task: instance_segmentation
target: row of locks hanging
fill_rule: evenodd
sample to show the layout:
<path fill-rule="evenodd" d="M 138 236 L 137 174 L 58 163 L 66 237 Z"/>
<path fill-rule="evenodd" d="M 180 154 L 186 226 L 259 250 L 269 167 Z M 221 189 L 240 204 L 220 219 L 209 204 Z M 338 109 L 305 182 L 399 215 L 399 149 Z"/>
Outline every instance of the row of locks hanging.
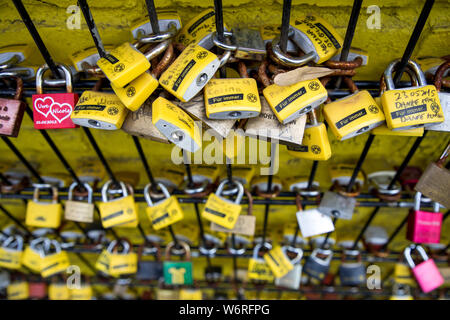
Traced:
<path fill-rule="evenodd" d="M 216 29 L 214 10 L 207 9 L 183 25 L 177 13 L 158 12 L 158 33 L 146 19 L 136 22 L 131 31 L 134 40 L 118 46 L 105 46 L 105 52 L 97 52 L 96 48 L 83 49 L 71 55 L 73 66 L 57 65 L 64 80 L 47 78 L 48 65 L 35 70 L 16 65 L 27 60 L 26 46 L 0 47 L 1 77 L 12 77 L 17 87 L 14 99 L 0 99 L 0 134 L 17 138 L 26 104 L 22 101 L 23 79 L 36 78 L 36 94 L 32 96 L 34 129 L 69 129 L 81 126 L 106 130 L 123 130 L 130 134 L 158 141 L 171 142 L 187 152 L 195 152 L 203 146 L 199 126 L 210 128 L 222 139 L 235 141 L 240 134 L 258 138 L 273 138 L 286 145 L 291 155 L 309 160 L 328 160 L 332 154 L 325 122 L 338 140 L 345 140 L 367 132 L 382 135 L 420 136 L 427 130 L 448 132 L 448 94 L 440 92 L 450 62 L 444 58 L 409 60 L 405 71 L 411 79 L 411 87 L 396 89 L 392 77 L 401 60 L 396 60 L 388 65 L 380 80 L 380 98 L 375 98 L 366 90 L 359 90 L 352 79 L 358 67 L 368 63 L 368 56 L 358 50 L 352 50 L 349 63 L 338 61 L 343 41 L 334 28 L 318 15 L 291 18 L 287 49 L 283 51 L 280 45 L 278 26 L 262 26 L 260 30 L 225 27 L 225 39 L 220 39 Z M 157 245 L 141 249 L 155 256 L 155 261 L 145 264 L 127 239 L 118 239 L 105 244 L 95 264 L 97 270 L 110 277 L 136 274 L 136 278 L 146 280 L 163 279 L 165 286 L 193 285 L 193 269 L 189 244 L 183 241 L 166 244 L 164 262 L 159 260 L 160 250 Z M 256 283 L 273 282 L 280 287 L 299 289 L 303 272 L 313 281 L 325 281 L 334 254 L 330 248 L 315 247 L 302 265 L 303 249 L 264 242 L 255 245 L 248 263 L 248 279 Z M 439 204 L 449 208 L 449 172 L 442 167 L 449 150 L 446 150 L 440 159 L 429 166 L 416 185 L 415 207 L 409 214 L 407 238 L 417 244 L 439 244 L 443 218 Z M 190 196 L 207 197 L 201 216 L 211 224 L 211 230 L 238 236 L 254 236 L 256 220 L 250 206 L 247 215 L 241 212 L 244 193 L 250 204 L 251 194 L 244 186 L 247 182 L 233 177 L 230 190 L 226 179 L 215 185 L 201 180 L 197 189 L 184 188 Z M 356 183 L 353 190 L 345 190 L 350 178 L 342 173 L 333 179 L 333 187 L 321 197 L 317 184 L 307 190 L 305 181 L 290 184 L 289 188 L 300 196 L 317 198 L 318 208 L 304 210 L 299 200 L 296 215 L 302 237 L 314 237 L 334 231 L 333 218 L 351 220 L 363 183 Z M 33 199 L 27 203 L 26 225 L 39 228 L 59 228 L 63 219 L 84 223 L 94 222 L 94 191 L 90 185 L 70 185 L 64 210 L 58 199 L 58 189 L 46 184 L 35 184 Z M 69 266 L 69 257 L 59 242 L 41 236 L 25 246 L 20 236 L 11 236 L 3 241 L 0 250 L 0 266 L 14 270 L 24 266 L 44 277 L 56 276 Z M 121 181 L 109 181 L 102 186 L 99 212 L 103 228 L 136 228 L 140 222 L 133 187 Z M 145 186 L 146 215 L 154 230 L 168 228 L 185 218 L 176 196 L 169 192 L 174 186 L 161 183 Z M 420 245 L 411 245 L 404 249 L 408 275 L 410 269 L 423 292 L 430 292 L 445 283 L 441 273 Z M 362 262 L 360 251 L 352 247 L 344 249 L 339 275 L 342 285 L 361 286 L 366 281 L 366 267 Z M 399 201 L 401 189 L 386 186 L 393 173 L 371 176 L 380 199 Z M 99 79 L 94 88 L 79 95 L 73 93 L 74 72 Z M 339 76 L 352 93 L 332 102 L 325 86 Z M 277 197 L 277 191 L 264 195 L 267 185 L 255 182 L 251 191 L 264 198 Z M 11 297 L 24 296 L 24 281 L 11 285 Z M 220 268 L 212 267 L 205 271 L 205 278 L 212 280 L 222 277 Z M 435 203 L 433 212 L 422 211 L 422 194 Z M 43 93 L 45 87 L 65 86 L 67 93 Z M 42 189 L 50 190 L 53 198 L 50 203 L 39 200 Z M 223 150 L 228 159 L 238 156 L 239 147 Z M 325 67 L 307 75 L 305 64 Z M 214 255 L 214 249 L 199 246 L 201 254 Z M 423 262 L 416 264 L 410 256 L 415 249 Z M 102 92 L 107 78 L 114 93 Z M 426 76 L 430 72 L 435 85 L 427 85 Z M 262 129 L 278 129 L 275 137 Z M 400 285 L 411 285 L 410 274 L 407 282 L 395 281 Z M 275 190 L 281 191 L 281 183 L 274 182 Z M 232 247 L 232 254 L 246 252 Z M 172 260 L 173 255 L 181 256 L 182 260 Z M 225 198 L 234 194 L 235 200 Z"/>

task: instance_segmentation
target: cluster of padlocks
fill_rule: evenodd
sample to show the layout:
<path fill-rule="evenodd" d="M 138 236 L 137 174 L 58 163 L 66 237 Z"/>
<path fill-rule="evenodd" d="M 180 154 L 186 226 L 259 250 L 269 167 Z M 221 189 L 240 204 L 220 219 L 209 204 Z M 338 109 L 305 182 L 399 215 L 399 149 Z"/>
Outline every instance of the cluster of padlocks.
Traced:
<path fill-rule="evenodd" d="M 148 8 L 155 15 L 135 22 L 130 31 L 130 41 L 118 46 L 103 46 L 91 14 L 88 23 L 96 47 L 82 48 L 71 56 L 73 67 L 55 63 L 62 80 L 44 76 L 51 66 L 45 65 L 35 70 L 19 66 L 28 53 L 21 46 L 0 48 L 1 78 L 11 78 L 18 84 L 14 99 L 0 99 L 0 136 L 18 137 L 26 105 L 22 100 L 23 80 L 36 79 L 36 93 L 32 97 L 34 129 L 73 129 L 79 126 L 102 130 L 123 130 L 131 135 L 174 144 L 187 153 L 193 153 L 202 148 L 201 127 L 211 129 L 219 140 L 224 142 L 223 152 L 227 159 L 238 158 L 243 137 L 278 140 L 296 158 L 326 162 L 332 154 L 327 132 L 327 126 L 339 141 L 369 132 L 374 135 L 422 136 L 425 130 L 449 132 L 450 95 L 439 90 L 448 84 L 445 79 L 450 63 L 446 58 L 430 58 L 408 61 L 404 70 L 411 79 L 411 85 L 397 90 L 393 76 L 402 60 L 393 60 L 380 77 L 380 98 L 373 98 L 368 90 L 360 90 L 352 79 L 358 67 L 368 63 L 368 56 L 362 50 L 350 49 L 349 61 L 339 61 L 344 40 L 329 23 L 316 14 L 290 19 L 286 44 L 282 45 L 278 25 L 266 25 L 257 30 L 216 26 L 215 10 L 207 9 L 186 23 L 174 12 L 156 12 L 155 8 Z M 245 278 L 257 286 L 273 283 L 276 287 L 298 290 L 302 283 L 322 284 L 330 283 L 329 270 L 333 256 L 332 243 L 326 235 L 334 231 L 336 219 L 351 220 L 365 179 L 352 165 L 330 165 L 332 188 L 322 194 L 317 182 L 295 177 L 283 183 L 274 175 L 269 184 L 264 176 L 255 176 L 252 166 L 234 166 L 231 178 L 214 165 L 192 166 L 190 181 L 175 171 L 164 172 L 141 191 L 147 204 L 146 217 L 155 231 L 168 230 L 185 218 L 176 189 L 191 198 L 207 198 L 199 216 L 210 224 L 209 229 L 226 241 L 202 238 L 198 246 L 198 256 L 214 257 L 221 242 L 232 256 L 243 256 L 255 233 L 256 218 L 252 213 L 253 197 L 269 200 L 278 197 L 282 189 L 295 193 L 298 228 L 303 237 L 319 240 L 306 258 L 296 239 L 280 244 L 264 239 L 254 243 Z M 93 293 L 88 280 L 77 288 L 67 287 L 60 277 L 71 265 L 67 250 L 69 241 L 48 237 L 48 229 L 58 230 L 66 220 L 88 225 L 95 221 L 95 188 L 88 183 L 73 182 L 69 187 L 64 205 L 59 200 L 58 188 L 48 183 L 32 184 L 34 193 L 26 208 L 25 225 L 45 232 L 33 236 L 5 230 L 1 234 L 0 267 L 9 270 L 27 270 L 44 278 L 55 279 L 47 289 L 38 281 L 28 283 L 23 275 L 17 274 L 6 282 L 9 299 L 41 298 L 47 294 L 52 299 L 92 299 Z M 104 231 L 116 228 L 139 228 L 139 214 L 133 185 L 122 181 L 108 180 L 101 188 L 101 201 L 97 201 L 102 230 L 92 230 L 89 243 L 100 251 L 94 268 L 103 277 L 125 282 L 130 279 L 160 283 L 159 298 L 202 299 L 202 291 L 194 288 L 195 281 L 189 241 L 174 237 L 167 244 L 147 238 L 145 244 L 136 248 L 127 238 L 106 239 Z M 450 208 L 450 173 L 442 166 L 449 152 L 448 147 L 437 162 L 432 162 L 422 175 L 405 177 L 401 185 L 389 182 L 398 178 L 395 171 L 375 172 L 367 176 L 371 191 L 378 199 L 392 204 L 401 201 L 402 187 L 415 197 L 407 222 L 407 239 L 413 243 L 401 252 L 407 263 L 396 262 L 394 273 L 395 284 L 392 299 L 412 299 L 409 288 L 417 282 L 422 292 L 428 293 L 448 282 L 422 245 L 440 249 L 441 232 L 444 216 L 440 207 Z M 366 286 L 367 269 L 362 260 L 362 248 L 355 242 L 343 246 L 338 274 L 342 286 Z M 382 258 L 389 254 L 386 248 L 389 238 L 375 228 L 366 230 L 364 241 L 365 248 L 373 257 Z M 349 94 L 332 101 L 325 86 L 340 80 L 349 88 Z M 95 87 L 78 95 L 73 92 L 74 77 L 96 78 Z M 221 267 L 208 264 L 203 275 L 208 284 L 218 283 L 223 277 Z M 16 194 L 28 187 L 27 182 L 20 179 L 11 184 L 1 183 L 1 194 Z M 44 87 L 66 87 L 66 93 L 45 93 Z M 313 201 L 314 208 L 304 209 L 303 200 Z M 248 206 L 247 215 L 241 211 L 244 195 Z M 107 79 L 114 93 L 102 91 Z M 40 194 L 50 191 L 50 201 L 43 201 Z M 413 261 L 413 250 L 420 254 L 420 260 Z M 155 256 L 154 260 L 142 260 L 143 255 Z M 422 210 L 423 205 L 433 207 L 432 211 Z M 427 77 L 435 83 L 427 84 Z M 81 9 L 90 11 L 86 4 Z"/>

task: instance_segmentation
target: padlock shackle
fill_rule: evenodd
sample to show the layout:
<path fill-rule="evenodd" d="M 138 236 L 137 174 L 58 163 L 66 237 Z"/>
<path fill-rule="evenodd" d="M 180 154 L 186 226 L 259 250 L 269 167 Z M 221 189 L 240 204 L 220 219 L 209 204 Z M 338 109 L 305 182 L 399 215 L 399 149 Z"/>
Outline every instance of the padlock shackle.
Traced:
<path fill-rule="evenodd" d="M 70 70 L 66 65 L 62 64 L 57 64 L 57 68 L 64 72 L 63 73 L 65 77 L 65 79 L 61 80 L 60 79 L 56 79 L 56 81 L 48 82 L 49 86 L 51 82 L 53 86 L 61 86 L 65 84 L 67 93 L 72 93 L 73 91 L 73 78 L 72 74 Z M 36 90 L 37 94 L 42 94 L 43 92 L 43 79 L 45 72 L 50 69 L 49 68 L 47 64 L 45 64 L 39 68 L 36 73 Z"/>
<path fill-rule="evenodd" d="M 301 248 L 297 248 L 289 245 L 290 246 L 283 246 L 282 249 L 282 251 L 287 255 L 288 250 L 290 252 L 296 253 L 296 254 L 295 258 L 291 259 L 289 259 L 292 264 L 294 265 L 300 263 L 301 260 L 303 256 L 303 251 Z"/>
<path fill-rule="evenodd" d="M 240 244 L 243 246 L 240 248 L 235 248 L 233 245 L 232 236 L 227 237 L 226 241 L 227 241 L 228 246 L 227 247 L 229 253 L 233 255 L 239 256 L 240 255 L 244 255 L 246 251 L 246 249 L 245 245 L 246 245 L 245 241 L 239 240 L 241 239 L 245 239 L 238 235 L 234 235 L 234 244 Z"/>
<path fill-rule="evenodd" d="M 39 203 L 39 199 L 40 189 L 51 189 L 52 191 L 52 203 L 56 204 L 58 201 L 58 190 L 56 187 L 49 184 L 33 184 L 34 188 L 33 197 L 33 201 Z"/>
<path fill-rule="evenodd" d="M 235 204 L 240 204 L 242 200 L 244 192 L 244 188 L 241 182 L 237 180 L 232 180 L 232 183 L 236 185 L 238 188 L 238 192 L 235 200 L 234 201 Z M 225 186 L 229 181 L 227 180 L 223 180 L 219 185 L 217 189 L 215 194 L 219 197 L 221 197 L 223 190 Z"/>
<path fill-rule="evenodd" d="M 151 187 L 152 189 L 152 184 L 150 183 L 146 185 L 144 189 L 144 197 L 148 205 L 148 206 L 153 207 L 154 205 L 150 195 Z M 166 200 L 167 199 L 171 196 L 165 185 L 159 182 L 158 181 L 157 185 L 161 190 Z"/>
<path fill-rule="evenodd" d="M 166 40 L 159 43 L 155 46 L 148 50 L 144 53 L 145 57 L 149 60 L 151 60 L 157 57 L 166 51 L 171 42 L 171 40 Z"/>
<path fill-rule="evenodd" d="M 406 64 L 405 70 L 404 72 L 409 76 L 412 86 L 417 87 L 419 84 L 417 76 L 411 66 L 407 65 Z M 384 74 L 383 73 L 380 79 L 380 93 L 382 93 L 387 90 Z M 393 72 L 396 71 L 396 67 L 395 66 Z"/>
<path fill-rule="evenodd" d="M 231 51 L 225 51 L 219 58 L 219 68 L 223 67 L 228 61 L 231 57 Z"/>
<path fill-rule="evenodd" d="M 2 242 L 2 247 L 15 250 L 18 251 L 22 251 L 23 249 L 23 237 L 19 235 L 12 235 L 5 239 L 3 243 Z"/>
<path fill-rule="evenodd" d="M 415 268 L 416 266 L 411 256 L 411 252 L 414 250 L 417 250 L 424 261 L 426 261 L 429 259 L 423 247 L 419 245 L 413 244 L 412 244 L 404 249 L 404 256 L 407 262 L 411 269 Z"/>
<path fill-rule="evenodd" d="M 16 90 L 14 96 L 14 100 L 20 100 L 22 99 L 23 91 L 23 81 L 21 77 L 17 76 L 10 76 L 6 74 L 2 73 L 0 73 L 0 79 L 10 79 L 15 81 L 16 83 Z"/>
<path fill-rule="evenodd" d="M 231 51 L 233 52 L 238 50 L 238 46 L 237 45 L 229 44 L 230 43 L 233 36 L 233 32 L 227 31 L 223 31 L 223 36 L 226 42 L 230 42 L 228 43 L 224 43 L 219 40 L 217 35 L 217 31 L 213 31 L 211 35 L 211 38 L 215 46 L 223 50 L 227 51 Z M 226 40 L 231 39 L 228 41 Z"/>
<path fill-rule="evenodd" d="M 387 90 L 391 90 L 395 89 L 394 81 L 393 80 L 392 75 L 393 71 L 396 66 L 396 65 L 400 63 L 400 59 L 396 59 L 390 63 L 384 72 L 384 78 L 386 85 Z M 411 60 L 408 60 L 407 64 L 414 73 L 415 74 L 419 84 L 419 86 L 424 86 L 427 84 L 425 76 L 419 65 L 415 61 Z"/>
<path fill-rule="evenodd" d="M 421 206 L 421 202 L 422 194 L 421 192 L 416 192 L 414 199 L 414 209 L 415 211 L 419 211 Z M 440 204 L 437 202 L 432 202 L 433 204 L 433 212 L 440 212 Z"/>
<path fill-rule="evenodd" d="M 113 182 L 112 180 L 108 180 L 103 186 L 101 190 L 102 197 L 102 201 L 104 202 L 108 202 L 108 194 L 107 194 L 110 187 Z M 122 192 L 122 196 L 123 198 L 128 196 L 129 194 L 127 188 L 127 187 L 124 182 L 120 181 L 118 181 L 120 188 Z"/>
<path fill-rule="evenodd" d="M 445 73 L 450 67 L 450 60 L 447 60 L 447 61 L 440 65 L 435 74 L 434 79 L 434 84 L 438 92 L 441 90 L 442 85 L 443 77 Z"/>
<path fill-rule="evenodd" d="M 268 249 L 266 250 L 270 250 L 272 249 L 272 245 L 268 242 L 267 241 L 263 243 L 257 243 L 254 248 L 253 251 L 252 259 L 259 260 L 261 260 L 261 258 L 258 258 L 259 251 L 263 248 Z"/>
<path fill-rule="evenodd" d="M 185 193 L 189 195 L 196 195 L 205 192 L 206 189 L 208 188 L 209 184 L 208 180 L 205 179 L 198 183 L 193 182 L 192 186 L 189 186 L 189 182 L 186 178 L 181 185 L 180 189 L 184 191 L 184 193 Z"/>
<path fill-rule="evenodd" d="M 183 250 L 184 250 L 185 260 L 189 261 L 191 258 L 191 254 L 189 245 L 186 242 L 178 240 L 177 243 L 177 244 L 182 246 Z M 165 259 L 166 261 L 170 260 L 171 252 L 172 248 L 176 247 L 175 246 L 175 242 L 171 241 L 166 247 L 165 252 Z"/>
<path fill-rule="evenodd" d="M 324 265 L 329 265 L 331 261 L 333 253 L 332 250 L 328 249 L 325 249 L 317 248 L 313 250 L 310 256 L 310 258 L 314 259 L 317 263 Z M 324 259 L 323 259 L 316 256 L 319 254 L 328 256 Z"/>
<path fill-rule="evenodd" d="M 88 194 L 88 203 L 92 203 L 93 201 L 93 190 L 91 186 L 87 183 L 83 183 L 82 186 L 87 190 Z M 78 184 L 77 182 L 73 182 L 70 186 L 68 192 L 68 201 L 72 201 L 73 197 L 73 192 L 76 186 L 77 188 Z"/>
<path fill-rule="evenodd" d="M 3 70 L 8 69 L 14 66 L 22 61 L 21 56 L 18 54 L 14 54 L 7 60 L 1 63 L 0 68 L 0 70 Z"/>
<path fill-rule="evenodd" d="M 252 216 L 253 214 L 253 197 L 251 193 L 248 189 L 244 188 L 244 192 L 246 196 L 248 201 L 247 214 L 247 215 Z"/>
<path fill-rule="evenodd" d="M 113 246 L 109 245 L 107 251 L 113 254 L 129 254 L 131 251 L 132 246 L 130 241 L 128 239 L 122 238 L 118 240 L 112 240 L 115 241 L 115 242 Z M 122 245 L 123 249 L 120 253 L 118 250 L 120 245 Z"/>
<path fill-rule="evenodd" d="M 169 27 L 167 31 L 146 35 L 143 29 L 138 29 L 138 39 L 137 39 L 139 43 L 145 44 L 150 43 L 158 43 L 163 42 L 169 40 L 174 37 L 177 33 L 177 29 L 175 24 L 172 22 L 168 24 Z"/>
<path fill-rule="evenodd" d="M 316 55 L 314 51 L 309 52 L 299 57 L 292 57 L 287 54 L 283 53 L 280 47 L 280 36 L 275 37 L 271 42 L 273 55 L 270 56 L 274 61 L 281 65 L 288 67 L 299 67 L 304 65 L 309 62 L 314 60 Z M 294 33 L 293 27 L 289 25 L 289 38 L 291 38 Z"/>

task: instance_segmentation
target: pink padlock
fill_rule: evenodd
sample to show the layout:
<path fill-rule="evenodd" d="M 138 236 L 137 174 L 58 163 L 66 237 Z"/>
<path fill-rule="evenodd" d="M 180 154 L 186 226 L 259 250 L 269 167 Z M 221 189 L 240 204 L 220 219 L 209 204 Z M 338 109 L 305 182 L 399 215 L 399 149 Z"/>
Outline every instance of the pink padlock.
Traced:
<path fill-rule="evenodd" d="M 404 249 L 404 254 L 405 258 L 413 273 L 422 291 L 425 293 L 432 291 L 440 286 L 445 282 L 437 267 L 433 259 L 429 259 L 424 249 L 419 245 L 414 244 Z M 416 266 L 411 256 L 411 250 L 417 250 L 424 261 Z"/>
<path fill-rule="evenodd" d="M 435 202 L 433 204 L 433 212 L 425 211 L 421 211 L 420 208 L 422 194 L 418 191 L 415 196 L 415 203 L 414 210 L 411 210 L 408 218 L 407 239 L 413 242 L 418 243 L 439 243 L 440 241 L 441 230 L 442 226 L 443 214 L 439 212 L 439 203 Z"/>

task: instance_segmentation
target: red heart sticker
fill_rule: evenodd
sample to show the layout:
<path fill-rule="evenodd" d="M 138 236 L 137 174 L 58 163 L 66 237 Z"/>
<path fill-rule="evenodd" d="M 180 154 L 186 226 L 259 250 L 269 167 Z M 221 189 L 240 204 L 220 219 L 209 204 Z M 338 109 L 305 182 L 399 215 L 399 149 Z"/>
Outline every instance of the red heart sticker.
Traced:
<path fill-rule="evenodd" d="M 54 100 L 50 97 L 43 98 L 45 99 L 39 98 L 35 99 L 34 104 L 34 109 L 45 117 L 47 118 L 50 113 L 51 113 L 52 109 L 52 105 L 54 104 Z"/>
<path fill-rule="evenodd" d="M 69 103 L 65 103 L 59 104 L 61 103 L 54 102 L 52 105 L 51 112 L 52 116 L 60 123 L 71 115 L 72 111 L 72 107 Z"/>

